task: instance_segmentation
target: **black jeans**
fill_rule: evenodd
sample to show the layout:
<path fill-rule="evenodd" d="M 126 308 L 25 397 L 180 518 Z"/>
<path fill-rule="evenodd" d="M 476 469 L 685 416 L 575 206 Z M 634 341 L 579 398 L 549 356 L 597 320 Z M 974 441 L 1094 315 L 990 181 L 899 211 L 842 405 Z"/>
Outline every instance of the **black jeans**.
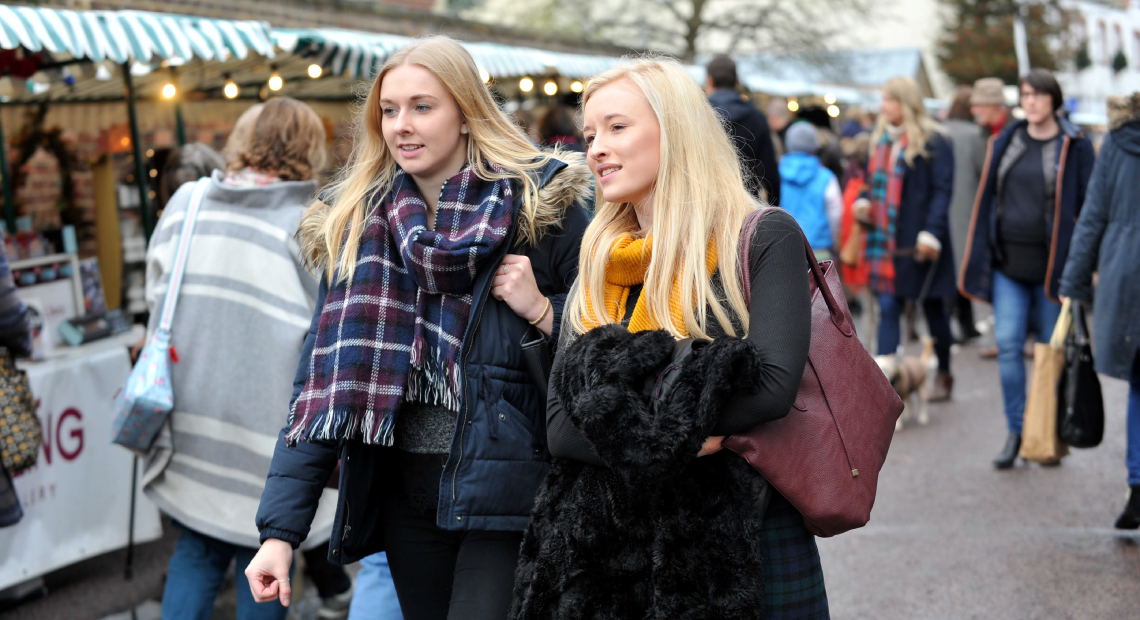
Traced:
<path fill-rule="evenodd" d="M 511 603 L 522 532 L 492 531 L 447 531 L 436 526 L 435 506 L 413 506 L 403 485 L 394 485 L 384 505 L 384 541 L 397 595 L 405 620 L 505 620 Z M 423 476 L 411 475 L 405 479 L 422 479 Z M 434 471 L 442 473 L 442 467 L 433 466 Z M 401 466 L 407 468 L 409 461 L 405 458 Z M 434 478 L 437 489 L 439 473 Z"/>
<path fill-rule="evenodd" d="M 352 586 L 352 581 L 344 568 L 330 563 L 328 559 L 329 549 L 327 544 L 302 552 L 305 560 L 305 572 L 313 582 L 316 587 L 321 598 L 329 598 L 347 592 Z"/>

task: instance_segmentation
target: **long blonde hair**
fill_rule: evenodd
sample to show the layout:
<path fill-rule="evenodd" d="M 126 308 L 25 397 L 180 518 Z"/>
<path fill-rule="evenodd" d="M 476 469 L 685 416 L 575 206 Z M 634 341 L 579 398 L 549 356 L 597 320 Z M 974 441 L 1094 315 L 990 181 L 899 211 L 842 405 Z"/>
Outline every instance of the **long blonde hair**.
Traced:
<path fill-rule="evenodd" d="M 926 148 L 928 142 L 934 135 L 942 132 L 941 128 L 928 114 L 925 108 L 917 85 L 913 79 L 905 76 L 897 76 L 887 81 L 881 91 L 900 102 L 902 107 L 904 132 L 907 138 L 907 148 L 905 152 L 905 159 L 908 165 L 913 167 L 915 158 L 928 155 Z M 881 139 L 886 129 L 887 122 L 884 115 L 880 114 L 871 141 L 871 148 L 874 149 Z"/>
<path fill-rule="evenodd" d="M 663 58 L 645 58 L 610 70 L 590 80 L 583 96 L 583 109 L 593 95 L 606 85 L 625 78 L 638 87 L 654 111 L 660 127 L 660 164 L 655 181 L 652 234 L 652 253 L 641 298 L 651 319 L 678 338 L 682 337 L 670 319 L 670 299 L 675 278 L 679 279 L 681 299 L 696 302 L 681 304 L 684 324 L 691 337 L 708 338 L 707 307 L 727 334 L 736 335 L 731 315 L 747 331 L 748 311 L 739 276 L 740 268 L 736 251 L 743 218 L 758 205 L 746 189 L 736 154 L 720 117 L 715 113 L 701 89 L 677 61 Z M 599 195 L 600 206 L 585 233 L 579 261 L 578 278 L 569 295 L 568 324 L 574 333 L 584 333 L 590 306 L 600 312 L 604 304 L 605 270 L 613 244 L 625 233 L 639 234 L 634 204 L 604 202 Z M 724 296 L 719 296 L 705 265 L 709 239 L 714 240 Z M 613 319 L 593 313 L 590 319 L 593 324 L 613 323 Z"/>
<path fill-rule="evenodd" d="M 538 188 L 530 173 L 544 166 L 551 157 L 533 144 L 522 130 L 512 123 L 499 108 L 480 76 L 478 67 L 468 52 L 456 41 L 444 36 L 432 36 L 417 41 L 397 51 L 384 64 L 374 81 L 357 118 L 353 148 L 346 165 L 325 193 L 326 202 L 315 201 L 303 218 L 298 233 L 303 243 L 303 253 L 313 267 L 327 270 L 329 282 L 336 276 L 351 281 L 372 196 L 388 192 L 397 171 L 397 165 L 383 138 L 380 92 L 383 79 L 394 68 L 406 65 L 419 65 L 431 71 L 455 100 L 469 129 L 466 159 L 479 177 L 488 180 L 509 179 L 521 181 L 523 187 L 518 227 L 521 241 L 535 244 L 548 228 L 559 224 L 564 206 L 540 203 Z M 488 164 L 494 164 L 502 170 L 501 174 L 490 170 Z"/>

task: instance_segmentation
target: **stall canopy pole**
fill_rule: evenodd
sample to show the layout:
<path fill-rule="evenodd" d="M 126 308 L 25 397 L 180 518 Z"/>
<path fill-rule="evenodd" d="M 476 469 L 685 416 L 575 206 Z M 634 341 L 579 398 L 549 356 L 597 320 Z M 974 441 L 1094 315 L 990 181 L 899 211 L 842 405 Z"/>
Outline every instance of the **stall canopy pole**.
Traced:
<path fill-rule="evenodd" d="M 176 136 L 179 146 L 182 147 L 186 145 L 186 140 L 184 122 L 180 103 L 176 101 L 174 104 L 174 109 L 176 132 Z"/>
<path fill-rule="evenodd" d="M 13 196 L 12 179 L 9 169 L 8 159 L 7 155 L 8 147 L 2 126 L 0 124 L 0 176 L 2 176 L 3 191 L 3 195 L 5 207 L 5 214 L 8 233 L 13 235 L 16 231 L 16 210 Z"/>
<path fill-rule="evenodd" d="M 153 228 L 152 217 L 148 202 L 148 193 L 142 147 L 139 132 L 136 105 L 136 96 L 131 76 L 129 63 L 123 63 L 122 67 L 123 77 L 125 85 L 130 127 L 133 156 L 135 164 L 135 174 L 145 238 L 149 241 Z"/>

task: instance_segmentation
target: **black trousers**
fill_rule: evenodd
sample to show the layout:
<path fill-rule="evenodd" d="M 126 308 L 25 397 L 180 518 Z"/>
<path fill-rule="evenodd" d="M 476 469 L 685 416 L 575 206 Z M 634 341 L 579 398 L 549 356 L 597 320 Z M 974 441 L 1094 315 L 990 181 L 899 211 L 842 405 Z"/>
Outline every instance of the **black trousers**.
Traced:
<path fill-rule="evenodd" d="M 352 580 L 343 567 L 331 564 L 328 560 L 329 549 L 327 544 L 302 552 L 305 560 L 305 572 L 311 579 L 316 587 L 321 598 L 327 598 L 347 592 L 352 586 Z"/>
<path fill-rule="evenodd" d="M 506 620 L 512 599 L 515 572 L 523 532 L 485 531 L 447 531 L 436 526 L 435 506 L 413 505 L 403 485 L 394 485 L 384 505 L 384 541 L 396 591 L 405 620 Z M 441 469 L 433 465 L 436 490 Z M 422 480 L 424 476 L 410 475 L 405 480 Z M 408 467 L 409 460 L 404 460 L 401 467 Z"/>

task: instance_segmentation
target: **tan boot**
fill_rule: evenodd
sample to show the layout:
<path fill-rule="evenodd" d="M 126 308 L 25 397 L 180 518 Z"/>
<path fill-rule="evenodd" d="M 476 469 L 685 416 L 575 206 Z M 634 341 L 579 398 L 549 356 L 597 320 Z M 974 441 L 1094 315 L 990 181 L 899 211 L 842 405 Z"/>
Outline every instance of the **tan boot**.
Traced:
<path fill-rule="evenodd" d="M 932 387 L 929 397 L 929 402 L 944 402 L 951 400 L 951 394 L 954 382 L 954 378 L 952 374 L 943 372 L 939 372 Z"/>

